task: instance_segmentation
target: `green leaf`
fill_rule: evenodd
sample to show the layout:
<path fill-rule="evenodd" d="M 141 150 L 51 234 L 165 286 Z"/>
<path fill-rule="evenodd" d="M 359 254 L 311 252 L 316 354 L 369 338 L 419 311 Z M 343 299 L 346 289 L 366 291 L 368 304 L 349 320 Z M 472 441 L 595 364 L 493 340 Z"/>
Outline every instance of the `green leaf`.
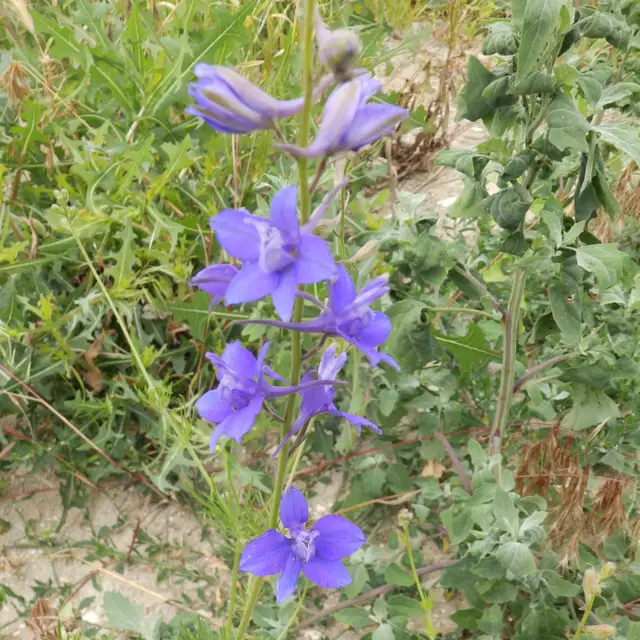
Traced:
<path fill-rule="evenodd" d="M 493 510 L 494 516 L 496 519 L 496 523 L 500 529 L 509 533 L 514 537 L 518 534 L 519 524 L 520 524 L 517 510 L 510 495 L 505 491 L 498 487 L 495 493 L 495 500 Z"/>
<path fill-rule="evenodd" d="M 113 288 L 125 287 L 130 280 L 137 259 L 136 254 L 136 237 L 133 228 L 131 219 L 127 217 L 124 227 L 116 236 L 121 242 L 121 246 L 118 252 L 112 255 L 116 260 L 115 265 L 106 271 L 113 277 Z"/>
<path fill-rule="evenodd" d="M 526 239 L 522 231 L 516 231 L 508 236 L 505 240 L 500 249 L 500 252 L 517 256 L 523 256 L 529 247 L 529 243 Z"/>
<path fill-rule="evenodd" d="M 600 100 L 605 84 L 611 73 L 611 69 L 607 67 L 593 69 L 583 73 L 578 77 L 577 82 L 583 92 L 585 98 L 593 106 L 597 105 Z"/>
<path fill-rule="evenodd" d="M 452 259 L 448 256 L 447 247 L 443 241 L 427 232 L 421 234 L 414 246 L 405 251 L 405 258 L 411 269 L 412 275 L 417 284 L 439 286 L 444 282 L 453 264 Z"/>
<path fill-rule="evenodd" d="M 640 140 L 639 138 L 640 128 L 629 124 L 602 124 L 597 126 L 592 125 L 591 129 L 599 134 L 602 139 L 611 144 L 621 151 L 627 154 L 640 166 Z"/>
<path fill-rule="evenodd" d="M 380 394 L 379 404 L 381 413 L 386 417 L 390 416 L 392 414 L 397 402 L 399 398 L 399 393 L 396 389 L 388 388 L 383 390 Z"/>
<path fill-rule="evenodd" d="M 154 179 L 148 192 L 149 197 L 153 197 L 159 193 L 175 175 L 192 164 L 193 160 L 191 153 L 192 143 L 190 136 L 186 135 L 180 143 L 173 143 L 167 142 L 160 145 L 167 156 L 166 168 L 161 175 Z"/>
<path fill-rule="evenodd" d="M 530 639 L 538 638 L 548 640 L 553 640 L 566 638 L 565 631 L 568 621 L 566 613 L 562 614 L 551 606 L 540 602 L 537 606 L 531 607 L 529 612 L 522 622 L 522 638 Z"/>
<path fill-rule="evenodd" d="M 479 217 L 484 215 L 483 201 L 485 200 L 486 196 L 483 185 L 471 179 L 463 178 L 464 188 L 452 206 L 448 209 L 447 214 L 452 218 L 464 218 Z"/>
<path fill-rule="evenodd" d="M 434 166 L 446 166 L 454 168 L 470 178 L 477 179 L 490 160 L 490 157 L 484 154 L 477 153 L 476 151 L 464 149 L 457 149 L 455 150 L 445 150 L 438 153 L 434 161 Z"/>
<path fill-rule="evenodd" d="M 394 493 L 400 493 L 410 491 L 414 486 L 413 482 L 405 464 L 398 462 L 389 466 L 386 473 L 386 477 Z"/>
<path fill-rule="evenodd" d="M 351 568 L 352 578 L 352 582 L 344 588 L 347 598 L 353 598 L 359 594 L 362 590 L 369 579 L 369 575 L 365 566 L 361 564 L 355 568 L 355 572 Z"/>
<path fill-rule="evenodd" d="M 543 54 L 546 53 L 553 41 L 560 14 L 560 10 L 562 6 L 562 0 L 536 0 L 527 2 L 524 13 L 522 31 L 517 58 L 517 76 L 519 80 L 523 78 L 535 68 Z"/>
<path fill-rule="evenodd" d="M 476 324 L 469 324 L 467 331 L 467 335 L 463 337 L 453 337 L 442 334 L 434 333 L 434 336 L 440 345 L 452 353 L 454 357 L 458 360 L 461 370 L 467 372 L 474 366 L 487 360 L 500 358 L 500 354 L 486 346 L 485 337 L 481 328 Z"/>
<path fill-rule="evenodd" d="M 513 98 L 508 96 L 501 96 L 489 98 L 483 96 L 484 89 L 498 77 L 483 66 L 481 62 L 475 57 L 471 56 L 468 63 L 467 82 L 464 88 L 459 94 L 457 103 L 458 107 L 457 120 L 465 119 L 476 121 L 493 112 L 497 107 L 513 103 Z"/>
<path fill-rule="evenodd" d="M 506 165 L 502 175 L 503 179 L 511 181 L 520 178 L 529 168 L 536 157 L 537 154 L 535 150 L 531 149 L 527 149 L 510 158 Z"/>
<path fill-rule="evenodd" d="M 564 579 L 556 572 L 552 572 L 546 579 L 547 587 L 552 596 L 556 598 L 564 597 L 571 598 L 581 594 L 582 589 L 580 584 L 575 584 Z"/>
<path fill-rule="evenodd" d="M 364 609 L 357 607 L 349 607 L 334 614 L 334 619 L 356 629 L 362 629 L 371 625 L 372 621 L 368 613 Z"/>
<path fill-rule="evenodd" d="M 395 640 L 395 635 L 392 626 L 389 624 L 383 624 L 374 631 L 372 635 L 372 640 Z"/>
<path fill-rule="evenodd" d="M 556 82 L 554 77 L 543 71 L 532 71 L 523 78 L 517 81 L 509 92 L 514 95 L 522 95 L 547 94 L 554 93 Z"/>
<path fill-rule="evenodd" d="M 611 220 L 616 220 L 622 213 L 619 205 L 615 197 L 603 172 L 599 170 L 597 170 L 593 178 L 592 183 L 596 196 L 603 209 L 609 216 Z"/>
<path fill-rule="evenodd" d="M 513 19 L 513 22 L 516 27 L 521 28 L 524 21 L 525 10 L 527 2 L 527 0 L 511 0 L 510 4 L 511 6 L 511 11 Z"/>
<path fill-rule="evenodd" d="M 456 546 L 465 540 L 469 534 L 473 525 L 471 512 L 469 508 L 464 508 L 457 513 L 454 513 L 454 508 L 452 507 L 440 513 L 440 519 L 446 530 L 452 546 Z"/>
<path fill-rule="evenodd" d="M 458 610 L 449 617 L 458 627 L 472 632 L 478 630 L 478 621 L 483 617 L 483 613 L 480 609 L 471 608 L 467 609 L 462 609 Z"/>
<path fill-rule="evenodd" d="M 570 149 L 587 153 L 589 149 L 586 137 L 589 130 L 589 124 L 575 107 L 571 99 L 564 94 L 560 94 L 552 101 L 547 117 L 549 128 L 549 141 L 560 150 Z"/>
<path fill-rule="evenodd" d="M 394 304 L 386 310 L 392 324 L 392 331 L 389 338 L 385 344 L 385 350 L 394 357 L 402 369 L 406 373 L 419 369 L 432 360 L 435 354 L 435 345 L 430 333 L 430 325 L 424 304 L 414 300 L 404 300 Z"/>
<path fill-rule="evenodd" d="M 594 274 L 598 282 L 599 286 L 603 289 L 607 289 L 615 285 L 626 266 L 629 264 L 629 258 L 626 253 L 619 250 L 616 244 L 599 244 L 595 245 L 583 246 L 576 250 L 576 256 L 578 265 L 584 269 Z"/>
<path fill-rule="evenodd" d="M 608 395 L 601 390 L 579 384 L 573 384 L 573 406 L 571 410 L 564 418 L 561 424 L 562 428 L 579 431 L 595 426 L 614 418 L 619 417 L 620 413 L 618 406 Z"/>
<path fill-rule="evenodd" d="M 501 545 L 496 553 L 496 557 L 501 564 L 518 579 L 522 579 L 536 572 L 536 562 L 531 550 L 525 545 L 516 541 L 511 541 Z"/>
<path fill-rule="evenodd" d="M 570 344 L 576 344 L 580 341 L 581 335 L 581 330 L 582 312 L 580 289 L 576 284 L 561 283 L 550 286 L 549 293 L 550 303 L 553 317 L 565 341 Z"/>
<path fill-rule="evenodd" d="M 502 633 L 504 626 L 502 610 L 500 606 L 495 604 L 484 611 L 482 617 L 478 620 L 477 625 L 480 630 L 488 634 L 496 636 Z"/>
<path fill-rule="evenodd" d="M 419 601 L 417 601 L 402 595 L 396 595 L 390 597 L 387 602 L 390 614 L 410 618 L 421 617 L 425 613 Z"/>
<path fill-rule="evenodd" d="M 413 576 L 396 564 L 389 564 L 385 570 L 385 583 L 407 587 L 412 586 L 414 582 Z"/>
<path fill-rule="evenodd" d="M 602 108 L 623 101 L 627 102 L 626 98 L 628 98 L 636 94 L 640 93 L 640 84 L 632 82 L 621 82 L 605 88 L 598 103 L 598 108 Z"/>
<path fill-rule="evenodd" d="M 518 33 L 515 27 L 510 22 L 499 21 L 489 25 L 488 30 L 488 34 L 483 42 L 482 51 L 483 55 L 493 55 L 495 54 L 503 56 L 512 55 L 516 53 L 518 49 Z"/>
<path fill-rule="evenodd" d="M 562 204 L 555 197 L 551 196 L 546 202 L 542 211 L 541 212 L 541 217 L 548 229 L 551 237 L 556 247 L 560 246 L 562 243 L 563 225 L 563 218 L 564 216 Z"/>
<path fill-rule="evenodd" d="M 500 227 L 512 231 L 516 231 L 522 222 L 533 200 L 527 190 L 521 184 L 515 184 L 514 186 L 504 189 L 488 198 L 484 201 L 484 205 L 491 216 Z"/>
<path fill-rule="evenodd" d="M 130 631 L 139 634 L 146 640 L 158 640 L 161 621 L 160 616 L 156 615 L 147 620 L 145 620 L 143 607 L 132 602 L 120 594 L 115 592 L 106 592 L 104 596 L 104 610 L 110 626 L 123 631 Z"/>
<path fill-rule="evenodd" d="M 617 48 L 624 49 L 628 47 L 631 35 L 631 30 L 624 19 L 618 17 L 611 13 L 607 13 L 603 11 L 594 11 L 593 13 L 579 21 L 577 25 L 581 32 L 583 37 L 592 38 L 604 38 L 613 46 Z"/>

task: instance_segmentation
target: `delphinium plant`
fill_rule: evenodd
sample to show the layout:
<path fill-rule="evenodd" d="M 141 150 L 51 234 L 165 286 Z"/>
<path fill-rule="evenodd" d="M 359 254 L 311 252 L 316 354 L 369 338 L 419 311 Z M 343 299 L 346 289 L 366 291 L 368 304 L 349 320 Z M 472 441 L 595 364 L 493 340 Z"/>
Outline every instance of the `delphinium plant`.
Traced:
<path fill-rule="evenodd" d="M 338 515 L 325 515 L 308 529 L 309 509 L 303 493 L 293 486 L 285 491 L 285 477 L 292 447 L 314 417 L 325 412 L 346 420 L 359 432 L 363 426 L 379 434 L 379 428 L 366 418 L 341 411 L 334 404 L 335 389 L 345 384 L 335 380 L 348 358 L 350 346 L 363 353 L 372 366 L 398 366 L 392 357 L 379 350 L 392 330 L 388 317 L 370 306 L 389 291 L 386 275 L 374 278 L 358 291 L 350 275 L 332 253 L 329 243 L 317 233 L 317 226 L 334 197 L 349 181 L 342 181 L 312 210 L 312 202 L 329 161 L 342 154 L 357 150 L 392 132 L 408 115 L 405 109 L 371 100 L 382 86 L 363 69 L 353 68 L 362 48 L 356 33 L 345 29 L 330 30 L 323 22 L 314 0 L 305 0 L 302 12 L 302 97 L 290 100 L 276 100 L 230 68 L 200 64 L 194 69 L 198 80 L 189 88 L 195 103 L 188 110 L 221 134 L 243 134 L 263 129 L 273 129 L 279 151 L 295 159 L 298 169 L 297 184 L 284 187 L 271 198 L 269 220 L 244 209 L 228 209 L 215 214 L 209 223 L 222 250 L 235 262 L 209 266 L 194 276 L 191 284 L 213 295 L 212 304 L 223 301 L 228 305 L 248 304 L 270 296 L 277 317 L 252 320 L 290 331 L 291 360 L 290 380 L 285 380 L 268 365 L 268 342 L 263 345 L 257 357 L 238 342 L 227 344 L 222 354 L 206 354 L 216 369 L 219 384 L 196 402 L 198 415 L 212 424 L 211 453 L 224 446 L 226 437 L 240 443 L 262 410 L 274 411 L 270 401 L 287 396 L 277 451 L 277 471 L 269 505 L 269 529 L 246 544 L 236 559 L 234 571 L 252 574 L 236 638 L 244 638 L 263 583 L 261 578 L 277 575 L 276 598 L 279 603 L 293 595 L 300 574 L 319 587 L 338 588 L 348 585 L 352 578 L 341 562 L 367 541 L 359 527 Z M 331 87 L 315 137 L 311 141 L 311 116 L 313 104 Z M 286 139 L 279 121 L 297 114 L 301 115 L 296 143 Z M 318 334 L 317 344 L 309 353 L 302 353 L 302 332 Z M 328 301 L 325 305 L 307 288 L 327 288 Z M 323 74 L 316 75 L 314 34 Z M 231 605 L 226 631 L 231 633 L 234 611 Z M 316 369 L 310 366 L 314 357 L 320 361 Z M 310 161 L 316 165 L 311 183 Z M 278 531 L 279 521 L 290 535 Z M 312 309 L 313 317 L 304 317 Z"/>

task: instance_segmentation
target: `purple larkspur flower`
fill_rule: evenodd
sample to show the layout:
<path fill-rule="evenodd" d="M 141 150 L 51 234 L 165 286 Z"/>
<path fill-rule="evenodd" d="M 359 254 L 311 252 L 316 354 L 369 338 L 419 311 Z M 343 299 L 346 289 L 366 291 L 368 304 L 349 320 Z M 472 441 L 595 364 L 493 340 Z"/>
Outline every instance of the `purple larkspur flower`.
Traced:
<path fill-rule="evenodd" d="M 336 189 L 328 196 L 309 222 L 301 227 L 298 221 L 296 205 L 297 199 L 297 187 L 288 186 L 278 192 L 272 199 L 270 221 L 251 214 L 245 209 L 235 210 L 224 210 L 211 218 L 210 224 L 224 250 L 231 255 L 243 261 L 242 268 L 230 283 L 226 291 L 225 299 L 227 304 L 236 304 L 254 301 L 270 295 L 278 315 L 284 320 L 289 320 L 292 314 L 298 285 L 307 285 L 334 278 L 336 273 L 336 265 L 326 240 L 311 234 Z"/>
<path fill-rule="evenodd" d="M 212 295 L 211 307 L 223 299 L 230 283 L 237 274 L 239 270 L 232 265 L 226 264 L 219 264 L 206 267 L 200 271 L 191 279 L 189 284 L 202 290 Z"/>
<path fill-rule="evenodd" d="M 303 108 L 304 102 L 303 98 L 291 100 L 278 100 L 269 95 L 232 69 L 222 66 L 212 66 L 202 63 L 195 65 L 194 72 L 199 81 L 189 85 L 189 93 L 197 103 L 186 109 L 187 113 L 201 118 L 215 130 L 225 133 L 242 133 L 271 128 L 275 120 L 296 114 Z"/>
<path fill-rule="evenodd" d="M 353 345 L 365 355 L 373 366 L 377 366 L 381 360 L 399 370 L 399 366 L 391 356 L 378 351 L 378 347 L 384 343 L 389 336 L 392 328 L 390 319 L 384 313 L 370 309 L 370 304 L 384 295 L 389 291 L 387 274 L 370 281 L 358 294 L 351 277 L 343 266 L 338 266 L 338 279 L 329 286 L 329 303 L 326 307 L 308 295 L 304 297 L 321 307 L 322 311 L 317 318 L 299 323 L 270 320 L 251 320 L 239 321 L 238 324 L 261 324 L 310 333 L 318 333 L 341 337 Z"/>
<path fill-rule="evenodd" d="M 278 448 L 278 450 L 306 424 L 312 418 L 321 414 L 329 414 L 345 419 L 353 425 L 359 436 L 364 425 L 378 434 L 382 433 L 379 427 L 365 418 L 349 413 L 338 410 L 334 403 L 335 390 L 330 386 L 324 386 L 309 389 L 300 392 L 301 399 L 300 414 Z M 317 372 L 307 372 L 300 381 L 304 384 L 316 379 L 335 379 L 347 360 L 346 352 L 336 356 L 337 345 L 332 345 L 325 350 L 318 368 Z"/>
<path fill-rule="evenodd" d="M 239 570 L 260 577 L 265 577 L 279 574 L 276 590 L 276 599 L 279 604 L 293 595 L 300 573 L 304 574 L 310 581 L 323 588 L 341 588 L 351 583 L 351 577 L 341 561 L 355 552 L 367 541 L 360 528 L 341 516 L 329 515 L 321 517 L 309 531 L 305 525 L 309 518 L 308 504 L 302 493 L 293 486 L 283 495 L 280 510 L 281 523 L 289 530 L 289 537 L 273 529 L 269 529 L 261 536 L 249 542 L 241 554 Z"/>
<path fill-rule="evenodd" d="M 325 105 L 321 122 L 315 140 L 306 148 L 290 144 L 275 145 L 280 149 L 284 150 L 295 156 L 312 157 L 325 156 L 341 151 L 354 151 L 375 141 L 384 135 L 393 132 L 396 126 L 408 116 L 408 110 L 388 104 L 368 104 L 368 100 L 380 89 L 382 83 L 365 74 L 336 88 L 329 97 Z"/>
<path fill-rule="evenodd" d="M 333 380 L 320 380 L 310 381 L 294 386 L 277 387 L 270 384 L 265 380 L 265 376 L 285 382 L 285 380 L 263 363 L 270 343 L 265 343 L 257 358 L 237 341 L 226 345 L 222 356 L 212 353 L 205 354 L 216 369 L 219 384 L 217 388 L 206 393 L 196 402 L 196 409 L 201 418 L 217 425 L 212 434 L 209 448 L 213 452 L 220 437 L 224 435 L 238 442 L 252 427 L 266 400 L 296 393 L 318 386 L 338 384 L 343 384 Z"/>
<path fill-rule="evenodd" d="M 340 29 L 332 30 L 327 27 L 322 20 L 317 6 L 314 17 L 315 32 L 318 46 L 318 56 L 321 62 L 334 73 L 338 81 L 342 80 L 350 70 L 353 64 L 362 52 L 362 44 L 356 33 L 349 29 Z"/>

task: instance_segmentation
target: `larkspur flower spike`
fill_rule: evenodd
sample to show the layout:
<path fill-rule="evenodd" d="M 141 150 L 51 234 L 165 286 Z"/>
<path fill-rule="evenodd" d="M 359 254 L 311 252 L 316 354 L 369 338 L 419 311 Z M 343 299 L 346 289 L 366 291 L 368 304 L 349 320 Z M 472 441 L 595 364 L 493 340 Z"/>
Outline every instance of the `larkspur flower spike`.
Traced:
<path fill-rule="evenodd" d="M 280 508 L 281 523 L 289 530 L 289 537 L 273 529 L 269 529 L 261 536 L 249 542 L 243 550 L 240 560 L 239 570 L 260 577 L 265 577 L 280 574 L 277 582 L 276 593 L 277 602 L 281 603 L 293 594 L 301 572 L 312 582 L 323 588 L 341 588 L 351 583 L 351 577 L 341 561 L 355 552 L 365 543 L 366 539 L 360 528 L 341 516 L 329 515 L 320 518 L 309 531 L 306 526 L 309 516 L 308 504 L 302 493 L 293 486 L 283 495 Z"/>
<path fill-rule="evenodd" d="M 243 437 L 252 427 L 266 400 L 304 391 L 319 386 L 342 384 L 334 380 L 317 380 L 305 382 L 299 385 L 279 387 L 271 385 L 265 380 L 265 376 L 275 380 L 287 382 L 263 363 L 270 343 L 265 343 L 257 358 L 237 341 L 226 345 L 222 357 L 212 353 L 205 354 L 217 370 L 219 384 L 217 388 L 204 394 L 196 403 L 196 409 L 200 417 L 216 425 L 210 440 L 210 450 L 213 452 L 220 437 L 224 435 L 240 443 Z"/>
<path fill-rule="evenodd" d="M 384 313 L 371 310 L 369 305 L 389 291 L 387 275 L 371 280 L 358 294 L 352 280 L 344 266 L 338 266 L 338 279 L 329 286 L 329 303 L 326 307 L 316 300 L 306 297 L 321 307 L 322 311 L 317 318 L 299 323 L 270 320 L 253 320 L 239 321 L 238 324 L 262 324 L 297 331 L 323 334 L 339 337 L 352 344 L 368 358 L 373 367 L 384 361 L 399 370 L 399 366 L 391 356 L 378 351 L 378 347 L 386 341 L 391 332 L 391 322 Z"/>
<path fill-rule="evenodd" d="M 289 320 L 292 314 L 298 284 L 307 285 L 331 279 L 336 276 L 336 264 L 325 240 L 311 233 L 320 218 L 316 213 L 306 225 L 300 226 L 297 214 L 297 187 L 289 186 L 278 192 L 272 199 L 270 221 L 250 214 L 247 210 L 224 210 L 211 218 L 210 223 L 220 244 L 230 255 L 243 261 L 241 270 L 230 282 L 226 290 L 225 299 L 227 304 L 237 304 L 254 301 L 270 295 L 279 316 L 284 320 Z M 320 215 L 326 207 L 324 203 L 319 209 Z"/>
<path fill-rule="evenodd" d="M 301 399 L 300 414 L 290 430 L 286 435 L 275 454 L 277 454 L 285 443 L 291 438 L 310 420 L 314 417 L 321 414 L 330 414 L 346 420 L 353 425 L 359 436 L 364 426 L 379 434 L 383 433 L 379 427 L 365 418 L 338 410 L 334 403 L 335 390 L 330 386 L 325 386 L 305 390 L 300 392 Z M 318 368 L 317 372 L 310 372 L 304 375 L 301 381 L 304 384 L 316 379 L 335 379 L 346 362 L 347 353 L 336 355 L 337 347 L 333 345 L 325 350 Z"/>
<path fill-rule="evenodd" d="M 377 140 L 384 135 L 393 132 L 396 126 L 408 116 L 408 110 L 388 104 L 368 104 L 369 99 L 380 89 L 382 83 L 365 74 L 336 88 L 329 97 L 325 105 L 321 122 L 315 140 L 306 148 L 290 144 L 280 144 L 275 146 L 296 156 L 311 158 L 330 155 L 342 151 L 355 151 Z"/>

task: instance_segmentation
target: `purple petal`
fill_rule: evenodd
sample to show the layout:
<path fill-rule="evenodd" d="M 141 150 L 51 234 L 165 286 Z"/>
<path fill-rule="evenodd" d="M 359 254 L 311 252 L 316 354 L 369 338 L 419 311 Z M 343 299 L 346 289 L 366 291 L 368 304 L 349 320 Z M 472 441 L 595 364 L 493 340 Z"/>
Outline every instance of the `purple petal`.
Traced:
<path fill-rule="evenodd" d="M 352 124 L 346 133 L 343 144 L 344 149 L 356 150 L 377 140 L 385 134 L 393 132 L 394 128 L 408 116 L 408 110 L 386 104 L 372 104 L 361 107 L 357 112 Z"/>
<path fill-rule="evenodd" d="M 282 189 L 275 194 L 272 199 L 270 216 L 272 224 L 276 227 L 292 242 L 297 243 L 300 235 L 299 225 L 297 211 L 297 186 L 289 186 Z"/>
<path fill-rule="evenodd" d="M 336 268 L 333 256 L 326 241 L 319 237 L 307 234 L 301 236 L 298 248 L 297 258 L 295 263 L 296 281 L 301 284 L 311 284 L 331 279 L 336 276 Z"/>
<path fill-rule="evenodd" d="M 278 580 L 276 590 L 276 600 L 278 604 L 286 600 L 294 593 L 299 575 L 302 569 L 303 562 L 290 552 L 286 559 L 285 566 Z"/>
<path fill-rule="evenodd" d="M 288 384 L 287 379 L 283 377 L 272 369 L 272 368 L 266 365 L 263 365 L 262 370 L 263 374 L 275 380 Z"/>
<path fill-rule="evenodd" d="M 226 345 L 221 358 L 225 365 L 226 369 L 247 378 L 253 378 L 256 373 L 257 367 L 256 357 L 237 340 Z"/>
<path fill-rule="evenodd" d="M 260 377 L 263 372 L 264 368 L 264 362 L 267 353 L 270 346 L 270 342 L 265 342 L 260 350 L 257 360 L 255 364 L 254 373 L 252 377 Z"/>
<path fill-rule="evenodd" d="M 335 317 L 331 311 L 325 311 L 316 318 L 312 320 L 298 323 L 292 322 L 286 322 L 274 320 L 256 319 L 237 321 L 234 324 L 242 325 L 255 324 L 275 327 L 288 330 L 312 333 L 326 333 L 331 334 L 335 332 L 336 327 Z"/>
<path fill-rule="evenodd" d="M 366 538 L 359 527 L 343 517 L 336 515 L 328 515 L 319 519 L 311 530 L 319 533 L 315 540 L 316 558 L 320 558 L 326 561 L 334 561 L 342 559 L 352 554 L 366 542 Z M 308 575 L 310 580 L 316 581 Z"/>
<path fill-rule="evenodd" d="M 354 300 L 356 296 L 356 290 L 353 281 L 344 266 L 338 265 L 338 278 L 331 286 L 329 290 L 330 306 L 334 313 L 338 312 L 343 308 Z"/>
<path fill-rule="evenodd" d="M 232 265 L 226 264 L 217 264 L 205 268 L 198 272 L 190 281 L 190 285 L 198 288 L 216 297 L 224 297 L 229 284 L 238 272 L 237 268 Z"/>
<path fill-rule="evenodd" d="M 323 379 L 335 379 L 347 360 L 347 354 L 345 351 L 336 357 L 337 345 L 332 345 L 324 351 L 318 370 L 318 376 Z"/>
<path fill-rule="evenodd" d="M 225 420 L 231 414 L 232 410 L 231 406 L 226 401 L 221 398 L 221 393 L 217 390 L 213 390 L 204 394 L 195 404 L 196 411 L 200 417 L 212 423 L 219 423 Z"/>
<path fill-rule="evenodd" d="M 327 100 L 323 112 L 322 120 L 314 143 L 320 142 L 329 149 L 339 148 L 341 140 L 347 133 L 353 122 L 354 117 L 358 109 L 362 86 L 360 79 L 343 84 L 333 91 Z"/>
<path fill-rule="evenodd" d="M 389 355 L 385 353 L 380 353 L 380 359 L 384 362 L 385 362 L 391 366 L 399 372 L 401 371 L 401 369 L 399 365 L 392 356 Z"/>
<path fill-rule="evenodd" d="M 210 218 L 210 226 L 216 234 L 218 241 L 224 250 L 232 256 L 241 260 L 254 262 L 260 258 L 260 236 L 256 225 L 265 222 L 253 216 L 245 209 L 236 210 L 227 209 Z"/>
<path fill-rule="evenodd" d="M 233 126 L 234 120 L 241 127 L 249 127 L 253 130 L 268 126 L 268 122 L 257 112 L 243 103 L 238 97 L 224 82 L 217 78 L 196 83 L 189 86 L 189 93 L 197 102 L 199 107 L 204 110 L 206 115 L 210 115 L 224 124 Z"/>
<path fill-rule="evenodd" d="M 301 229 L 303 233 L 311 233 L 315 228 L 338 192 L 348 183 L 348 177 L 332 189 L 325 197 L 320 205 L 314 212 L 309 220 Z"/>
<path fill-rule="evenodd" d="M 288 529 L 296 528 L 308 521 L 309 515 L 308 504 L 303 494 L 296 487 L 291 487 L 283 494 L 280 509 L 280 518 L 284 526 Z"/>
<path fill-rule="evenodd" d="M 357 337 L 360 342 L 372 347 L 376 347 L 384 343 L 390 335 L 392 329 L 392 325 L 390 319 L 384 313 L 375 311 L 371 320 L 358 334 Z"/>
<path fill-rule="evenodd" d="M 213 454 L 216 449 L 217 443 L 222 435 L 224 435 L 224 430 L 223 423 L 219 423 L 213 431 L 210 440 L 210 452 Z"/>
<path fill-rule="evenodd" d="M 282 572 L 285 568 L 287 559 L 291 552 L 291 541 L 275 530 L 269 529 L 261 536 L 249 542 L 242 552 L 239 565 L 239 570 L 260 577 L 275 575 Z"/>
<path fill-rule="evenodd" d="M 378 80 L 372 77 L 367 73 L 363 75 L 360 75 L 357 79 L 360 83 L 360 99 L 359 106 L 361 107 L 376 93 L 381 89 L 382 83 Z"/>
<path fill-rule="evenodd" d="M 382 430 L 375 424 L 363 417 L 340 411 L 335 408 L 329 408 L 326 412 L 341 418 L 345 419 L 353 425 L 359 435 L 360 435 L 362 426 L 367 427 L 378 434 L 382 434 Z"/>
<path fill-rule="evenodd" d="M 277 272 L 269 273 L 262 270 L 258 263 L 245 263 L 240 271 L 232 281 L 228 287 L 225 299 L 228 304 L 236 304 L 258 300 L 275 291 L 279 284 L 280 280 L 280 276 Z"/>
<path fill-rule="evenodd" d="M 360 305 L 369 305 L 376 300 L 380 298 L 389 291 L 388 281 L 389 277 L 387 274 L 376 278 L 365 285 L 355 298 L 353 303 Z"/>
<path fill-rule="evenodd" d="M 257 396 L 250 401 L 249 404 L 242 409 L 235 411 L 219 425 L 225 435 L 230 438 L 239 443 L 241 442 L 242 438 L 251 428 L 254 424 L 257 416 L 261 410 L 264 396 Z"/>
<path fill-rule="evenodd" d="M 282 440 L 275 451 L 273 455 L 274 459 L 278 455 L 283 447 L 295 434 L 299 432 L 302 427 L 316 414 L 310 414 L 301 410 L 300 414 L 294 423 L 289 431 Z"/>
<path fill-rule="evenodd" d="M 215 130 L 224 133 L 237 134 L 248 133 L 257 129 L 261 128 L 235 117 L 231 114 L 222 110 L 218 110 L 216 114 L 207 111 L 196 105 L 190 105 L 185 110 L 186 113 L 202 119 L 205 123 Z M 195 97 L 194 90 L 190 88 L 189 93 Z"/>
<path fill-rule="evenodd" d="M 346 569 L 339 560 L 331 561 L 323 559 L 317 555 L 303 565 L 302 570 L 305 576 L 312 582 L 324 588 L 340 588 L 349 585 L 352 581 L 351 577 Z"/>
<path fill-rule="evenodd" d="M 292 267 L 287 269 L 279 274 L 279 282 L 278 287 L 271 291 L 272 299 L 275 308 L 280 318 L 285 321 L 289 321 L 293 312 L 294 305 L 297 288 L 296 277 L 296 270 Z M 260 297 L 267 294 L 263 293 Z"/>

